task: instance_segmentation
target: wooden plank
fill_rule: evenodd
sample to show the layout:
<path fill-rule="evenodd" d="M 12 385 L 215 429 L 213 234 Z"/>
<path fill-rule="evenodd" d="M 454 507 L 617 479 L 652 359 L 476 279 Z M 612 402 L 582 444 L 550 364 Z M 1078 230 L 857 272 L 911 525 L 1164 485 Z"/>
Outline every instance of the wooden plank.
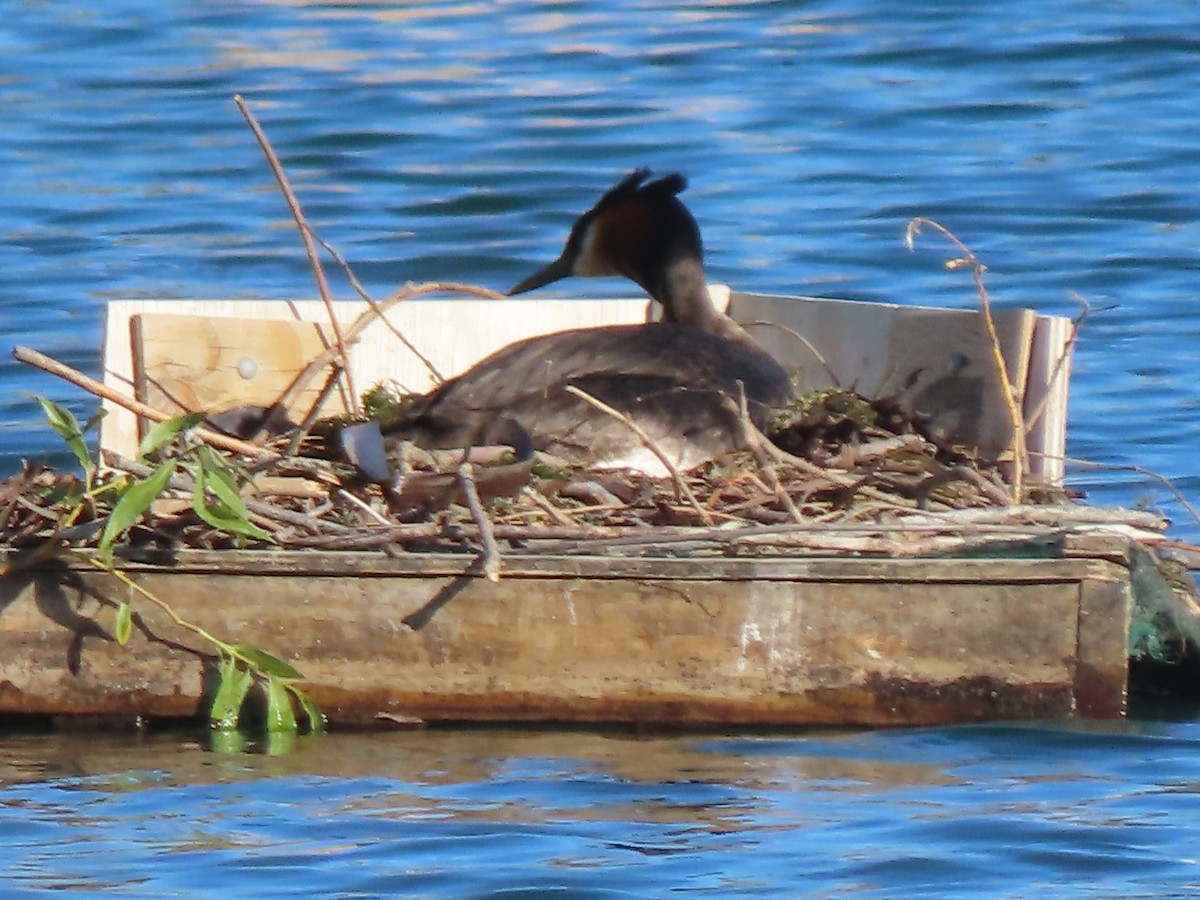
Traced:
<path fill-rule="evenodd" d="M 639 722 L 678 725 L 907 724 L 1120 713 L 1110 698 L 1122 687 L 1126 620 L 1106 614 L 1115 600 L 1082 586 L 1120 584 L 1126 570 L 1099 560 L 724 560 L 565 558 L 511 558 L 499 584 L 461 574 L 469 558 L 416 553 L 392 560 L 377 554 L 183 552 L 172 568 L 132 564 L 127 568 L 141 584 L 169 599 L 177 614 L 217 633 L 262 647 L 293 662 L 307 677 L 306 689 L 337 723 L 367 722 L 380 712 L 419 716 L 431 721 Z M 62 568 L 0 581 L 0 713 L 181 716 L 195 715 L 212 684 L 212 667 L 196 652 L 207 649 L 109 576 L 89 568 Z M 106 638 L 115 602 L 134 598 L 144 625 L 124 649 Z"/>
<path fill-rule="evenodd" d="M 951 310 L 824 299 L 785 297 L 733 292 L 730 313 L 741 322 L 777 323 L 754 326 L 752 332 L 787 368 L 797 370 L 800 390 L 831 386 L 855 390 L 870 398 L 898 396 L 931 418 L 934 428 L 954 439 L 999 453 L 1011 444 L 1012 429 L 1004 391 L 995 366 L 992 345 L 981 314 L 973 310 Z M 1019 395 L 1023 397 L 1028 377 L 1030 345 L 1037 316 L 1028 309 L 996 311 L 994 317 L 1007 368 Z"/>
<path fill-rule="evenodd" d="M 1128 635 L 1132 617 L 1133 602 L 1131 586 L 1128 581 L 1096 579 L 1081 583 L 1081 595 L 1075 693 L 1077 715 L 1094 718 L 1113 718 L 1125 715 L 1128 701 Z M 1122 623 L 1120 628 L 1113 627 L 1114 623 Z"/>
<path fill-rule="evenodd" d="M 1108 557 L 1118 545 L 1128 550 L 1128 539 L 1092 540 L 1071 543 L 1071 559 L 897 559 L 832 556 L 821 558 L 729 558 L 621 557 L 577 555 L 504 555 L 504 577 L 553 578 L 609 578 L 650 580 L 703 579 L 713 581 L 838 581 L 929 584 L 999 581 L 1020 585 L 1074 583 L 1106 577 Z M 462 574 L 473 557 L 446 553 L 409 553 L 399 556 L 363 551 L 253 550 L 236 551 L 164 550 L 145 548 L 125 551 L 119 558 L 122 567 L 132 572 L 160 572 L 168 567 L 175 572 L 200 575 L 227 572 L 232 563 L 242 575 L 311 577 L 324 575 L 351 578 L 455 577 Z"/>
<path fill-rule="evenodd" d="M 1024 415 L 1029 427 L 1026 444 L 1031 455 L 1030 469 L 1032 476 L 1050 484 L 1061 485 L 1065 472 L 1067 413 L 1075 325 L 1068 318 L 1056 316 L 1040 316 L 1036 322 L 1031 349 L 1029 385 L 1025 393 Z"/>
<path fill-rule="evenodd" d="M 270 406 L 292 384 L 301 368 L 330 345 L 332 329 L 312 322 L 168 314 L 139 314 L 133 317 L 133 358 L 138 399 L 158 409 L 175 414 L 199 410 L 220 410 L 247 404 Z M 298 396 L 287 412 L 299 422 L 318 399 L 331 369 L 327 367 Z M 324 413 L 332 416 L 347 411 L 347 398 L 335 391 L 325 402 Z"/>
<path fill-rule="evenodd" d="M 395 305 L 387 312 L 388 321 L 445 376 L 456 374 L 500 347 L 529 336 L 558 330 L 647 320 L 648 302 L 644 299 L 551 302 L 527 298 L 501 300 L 457 299 L 421 299 Z M 263 321 L 328 322 L 328 312 L 321 301 L 203 300 L 163 300 L 142 299 L 111 301 L 107 308 L 104 344 L 104 383 L 133 396 L 136 390 L 129 320 L 134 316 L 165 315 Z M 435 382 L 424 363 L 381 321 L 368 327 L 357 344 L 350 348 L 351 365 L 360 390 L 380 382 L 395 382 L 406 390 L 427 391 Z M 138 436 L 137 418 L 117 405 L 106 402 L 100 437 L 101 447 L 129 456 L 136 451 Z M 347 325 L 368 309 L 366 303 L 343 301 L 334 304 L 339 321 Z M 210 370 L 204 361 L 196 369 L 200 377 Z"/>

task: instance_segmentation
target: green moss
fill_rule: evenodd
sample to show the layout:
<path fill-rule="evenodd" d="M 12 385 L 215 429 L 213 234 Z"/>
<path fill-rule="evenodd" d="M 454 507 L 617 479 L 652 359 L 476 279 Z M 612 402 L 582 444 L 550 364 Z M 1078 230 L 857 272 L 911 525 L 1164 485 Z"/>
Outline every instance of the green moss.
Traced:
<path fill-rule="evenodd" d="M 801 422 L 815 417 L 833 419 L 847 419 L 862 428 L 873 426 L 879 417 L 868 400 L 852 392 L 837 388 L 828 387 L 813 389 L 799 396 L 788 405 L 776 411 L 768 425 L 768 433 L 779 431 Z"/>
<path fill-rule="evenodd" d="M 367 419 L 377 421 L 385 431 L 389 425 L 398 421 L 411 404 L 417 395 L 402 392 L 392 383 L 382 382 L 374 385 L 361 395 L 361 404 L 363 412 Z"/>

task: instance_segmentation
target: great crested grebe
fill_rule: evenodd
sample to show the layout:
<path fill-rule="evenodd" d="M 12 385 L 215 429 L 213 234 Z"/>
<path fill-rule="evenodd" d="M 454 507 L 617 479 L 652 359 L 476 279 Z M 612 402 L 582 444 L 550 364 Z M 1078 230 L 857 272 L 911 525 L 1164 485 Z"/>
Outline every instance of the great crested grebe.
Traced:
<path fill-rule="evenodd" d="M 662 320 L 658 323 L 584 328 L 537 336 L 508 345 L 414 402 L 388 433 L 431 449 L 510 442 L 514 430 L 526 432 L 535 448 L 574 463 L 636 468 L 662 475 L 664 466 L 627 425 L 566 390 L 572 385 L 632 418 L 678 470 L 685 470 L 743 445 L 736 409 L 740 381 L 752 420 L 761 426 L 768 410 L 787 402 L 791 392 L 788 374 L 737 323 L 711 305 L 703 269 L 701 236 L 695 220 L 676 195 L 686 187 L 686 179 L 677 173 L 648 182 L 649 170 L 638 169 L 620 181 L 575 222 L 560 258 L 512 288 L 510 294 L 524 293 L 570 275 L 591 276 L 622 275 L 638 284 L 663 306 Z"/>

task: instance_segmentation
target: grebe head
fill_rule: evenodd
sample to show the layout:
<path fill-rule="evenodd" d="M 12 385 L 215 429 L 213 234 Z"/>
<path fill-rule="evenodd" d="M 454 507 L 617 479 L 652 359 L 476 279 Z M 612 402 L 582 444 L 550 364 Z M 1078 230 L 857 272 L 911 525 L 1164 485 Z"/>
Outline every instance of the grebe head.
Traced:
<path fill-rule="evenodd" d="M 575 222 L 560 257 L 518 284 L 509 294 L 520 294 L 569 276 L 625 276 L 639 285 L 664 306 L 664 321 L 704 325 L 713 311 L 704 276 L 702 242 L 696 221 L 676 195 L 686 189 L 687 181 L 681 174 L 673 174 L 648 182 L 649 169 L 641 168 L 626 176 Z"/>
<path fill-rule="evenodd" d="M 507 420 L 518 424 L 536 449 L 588 464 L 625 465 L 645 454 L 641 439 L 623 422 L 586 404 L 569 389 L 575 387 L 631 417 L 682 469 L 744 444 L 743 424 L 731 399 L 745 395 L 752 420 L 761 424 L 768 409 L 785 403 L 792 393 L 788 373 L 731 319 L 715 309 L 709 297 L 703 271 L 701 238 L 695 221 L 677 197 L 687 182 L 677 173 L 650 182 L 648 170 L 640 169 L 625 177 L 575 222 L 560 258 L 518 284 L 510 293 L 522 293 L 572 275 L 622 275 L 636 282 L 663 305 L 665 324 L 626 324 L 568 330 L 531 337 L 503 348 L 411 404 L 392 431 L 425 446 L 460 447 L 496 438 L 496 424 Z"/>

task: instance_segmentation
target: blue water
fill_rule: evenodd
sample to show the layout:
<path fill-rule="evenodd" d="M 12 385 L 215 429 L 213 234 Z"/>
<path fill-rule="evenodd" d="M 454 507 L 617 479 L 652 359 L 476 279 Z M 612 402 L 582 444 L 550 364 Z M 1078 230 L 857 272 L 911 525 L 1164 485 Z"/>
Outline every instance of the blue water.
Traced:
<path fill-rule="evenodd" d="M 266 128 L 313 225 L 349 259 L 362 282 L 380 298 L 404 282 L 451 278 L 505 289 L 558 252 L 568 223 L 622 172 L 640 165 L 687 172 L 713 278 L 743 289 L 965 307 L 977 302 L 968 277 L 943 267 L 950 250 L 928 233 L 911 254 L 901 241 L 910 216 L 932 216 L 956 232 L 985 261 L 995 303 L 1074 315 L 1082 296 L 1095 310 L 1082 329 L 1072 390 L 1068 452 L 1103 466 L 1140 466 L 1166 475 L 1194 499 L 1198 496 L 1200 143 L 1194 108 L 1200 77 L 1200 8 L 1193 2 L 927 2 L 355 3 L 132 0 L 87 4 L 11 0 L 0 22 L 0 319 L 7 336 L 97 374 L 103 303 L 112 297 L 308 297 L 315 293 L 299 241 L 260 152 L 230 98 L 243 93 Z M 44 736 L 0 740 L 8 781 L 0 791 L 0 879 L 6 895 L 57 886 L 134 895 L 510 895 L 769 894 L 1166 896 L 1198 889 L 1197 718 L 1080 730 L 1060 726 L 659 740 L 494 732 L 326 738 L 281 757 L 213 754 L 180 737 L 75 742 Z M 6 359 L 0 361 L 0 469 L 53 447 L 30 393 L 50 395 L 88 416 L 92 399 Z M 1175 520 L 1177 536 L 1196 541 L 1200 529 L 1160 483 L 1136 471 L 1080 469 L 1070 477 L 1095 503 L 1160 506 Z M 618 283 L 563 282 L 561 294 L 610 296 L 632 290 Z"/>
<path fill-rule="evenodd" d="M 563 897 L 752 896 L 1023 896 L 1164 897 L 1200 892 L 1200 865 L 1195 822 L 1200 816 L 1200 743 L 1168 726 L 1146 723 L 1093 730 L 1047 726 L 987 727 L 798 736 L 662 737 L 507 731 L 425 732 L 303 740 L 288 756 L 214 756 L 187 739 L 33 739 L 8 741 L 0 810 L 5 897 L 40 888 L 110 890 L 123 896 Z"/>

